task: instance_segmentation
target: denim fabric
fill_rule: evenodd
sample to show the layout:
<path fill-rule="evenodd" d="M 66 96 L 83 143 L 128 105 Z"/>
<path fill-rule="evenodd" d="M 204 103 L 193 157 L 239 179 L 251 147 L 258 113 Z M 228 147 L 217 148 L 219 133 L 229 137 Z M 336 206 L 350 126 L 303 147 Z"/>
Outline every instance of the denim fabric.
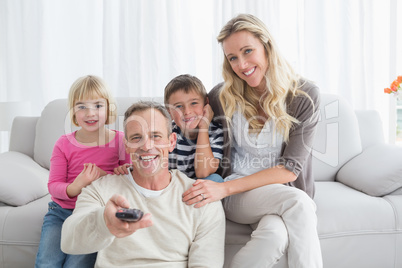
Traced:
<path fill-rule="evenodd" d="M 97 253 L 85 255 L 69 255 L 62 252 L 60 244 L 61 240 L 61 233 L 62 225 L 67 218 L 72 214 L 73 210 L 69 209 L 64 209 L 59 205 L 53 201 L 49 202 L 48 211 L 44 218 L 40 242 L 35 265 L 35 268 L 48 268 L 63 267 L 67 268 L 86 267 L 94 267 Z"/>
<path fill-rule="evenodd" d="M 213 182 L 218 182 L 220 183 L 224 181 L 222 177 L 219 175 L 215 173 L 214 173 L 202 179 L 208 180 L 215 181 Z"/>

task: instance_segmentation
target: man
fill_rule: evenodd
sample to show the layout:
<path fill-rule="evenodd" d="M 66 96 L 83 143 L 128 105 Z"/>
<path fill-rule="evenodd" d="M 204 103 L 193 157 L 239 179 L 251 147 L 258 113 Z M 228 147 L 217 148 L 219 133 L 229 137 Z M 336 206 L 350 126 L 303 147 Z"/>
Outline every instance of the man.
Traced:
<path fill-rule="evenodd" d="M 126 150 L 130 155 L 133 165 L 131 172 L 127 175 L 108 175 L 97 180 L 82 190 L 78 198 L 74 212 L 63 224 L 61 247 L 64 252 L 71 254 L 85 254 L 98 251 L 96 267 L 222 267 L 223 263 L 225 227 L 225 219 L 221 202 L 213 202 L 202 208 L 195 208 L 182 202 L 182 194 L 195 182 L 177 170 L 168 171 L 168 154 L 175 148 L 176 134 L 171 132 L 171 120 L 169 114 L 162 105 L 152 102 L 139 102 L 131 106 L 125 113 L 124 124 L 126 143 Z M 122 208 L 134 208 L 142 210 L 145 214 L 138 222 L 127 222 L 116 217 L 116 212 Z"/>

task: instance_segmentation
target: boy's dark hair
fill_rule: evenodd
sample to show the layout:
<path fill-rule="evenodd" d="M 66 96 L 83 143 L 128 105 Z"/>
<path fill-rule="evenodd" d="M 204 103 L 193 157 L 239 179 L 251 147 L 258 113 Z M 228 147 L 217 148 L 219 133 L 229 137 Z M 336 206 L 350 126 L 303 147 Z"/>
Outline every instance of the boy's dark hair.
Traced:
<path fill-rule="evenodd" d="M 165 106 L 168 106 L 168 102 L 171 95 L 178 91 L 182 90 L 186 93 L 193 91 L 197 92 L 203 99 L 205 104 L 207 94 L 206 90 L 203 84 L 197 77 L 187 74 L 184 74 L 182 75 L 177 76 L 170 81 L 165 88 L 164 95 L 164 100 Z"/>

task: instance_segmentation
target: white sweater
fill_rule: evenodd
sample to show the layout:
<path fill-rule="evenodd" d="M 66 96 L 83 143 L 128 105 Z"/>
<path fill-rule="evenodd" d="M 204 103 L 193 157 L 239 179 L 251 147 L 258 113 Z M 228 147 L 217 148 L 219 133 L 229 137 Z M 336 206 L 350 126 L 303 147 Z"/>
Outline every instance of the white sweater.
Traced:
<path fill-rule="evenodd" d="M 196 208 L 187 205 L 181 201 L 183 192 L 191 187 L 194 181 L 179 171 L 173 169 L 171 182 L 159 197 L 147 198 L 137 192 L 127 175 L 108 175 L 95 181 L 90 185 L 83 189 L 78 198 L 74 212 L 63 224 L 61 247 L 63 251 L 69 254 L 83 254 L 98 252 L 96 267 L 223 267 L 224 253 L 225 218 L 221 202 L 214 202 L 200 208 Z M 103 215 L 105 206 L 110 197 L 116 193 L 124 196 L 129 202 L 132 208 L 139 208 L 145 213 L 152 213 L 153 226 L 139 230 L 126 238 L 117 238 L 110 233 L 106 226 Z"/>

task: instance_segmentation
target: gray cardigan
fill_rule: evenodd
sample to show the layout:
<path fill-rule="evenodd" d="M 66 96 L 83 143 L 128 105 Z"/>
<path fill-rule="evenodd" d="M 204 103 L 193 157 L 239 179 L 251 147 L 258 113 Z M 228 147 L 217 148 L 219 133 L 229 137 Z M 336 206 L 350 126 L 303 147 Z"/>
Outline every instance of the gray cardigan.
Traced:
<path fill-rule="evenodd" d="M 297 179 L 293 182 L 288 183 L 288 185 L 298 188 L 306 192 L 312 199 L 314 195 L 314 182 L 312 166 L 312 147 L 317 124 L 319 117 L 319 112 L 320 98 L 319 89 L 311 82 L 303 80 L 299 83 L 303 85 L 300 89 L 309 95 L 314 104 L 313 106 L 309 98 L 301 94 L 295 97 L 288 96 L 287 101 L 287 110 L 288 114 L 298 119 L 300 123 L 292 127 L 289 133 L 289 141 L 283 145 L 279 163 L 296 175 Z M 231 166 L 230 161 L 231 151 L 231 147 L 228 128 L 222 107 L 219 100 L 219 96 L 223 83 L 219 83 L 208 94 L 210 104 L 214 112 L 214 119 L 222 124 L 224 132 L 224 155 L 217 172 L 224 178 L 231 174 Z"/>

